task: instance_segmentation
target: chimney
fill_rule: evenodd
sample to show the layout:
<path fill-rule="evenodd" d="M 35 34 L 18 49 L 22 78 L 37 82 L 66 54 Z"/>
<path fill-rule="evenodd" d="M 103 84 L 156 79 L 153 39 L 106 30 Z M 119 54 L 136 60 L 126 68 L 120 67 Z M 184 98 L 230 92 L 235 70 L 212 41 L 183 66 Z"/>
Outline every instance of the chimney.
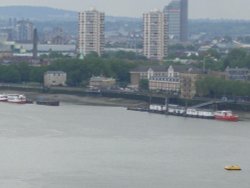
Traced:
<path fill-rule="evenodd" d="M 37 53 L 38 50 L 37 45 L 38 47 L 38 40 L 37 29 L 35 28 L 33 32 L 33 58 L 36 59 L 37 59 L 37 55 L 38 51 Z"/>

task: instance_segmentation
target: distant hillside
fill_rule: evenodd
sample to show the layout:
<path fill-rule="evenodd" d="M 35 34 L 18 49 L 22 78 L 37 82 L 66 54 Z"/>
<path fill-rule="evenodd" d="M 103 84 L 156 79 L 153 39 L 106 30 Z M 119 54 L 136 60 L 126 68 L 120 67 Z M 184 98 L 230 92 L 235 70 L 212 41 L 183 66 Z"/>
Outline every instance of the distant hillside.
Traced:
<path fill-rule="evenodd" d="M 77 12 L 47 7 L 24 6 L 23 6 L 3 6 L 5 7 L 0 7 L 0 19 L 7 19 L 11 18 L 24 19 L 28 19 L 36 21 L 54 21 L 52 20 L 59 21 L 76 21 L 77 19 Z M 127 21 L 131 22 L 132 21 L 137 21 L 141 19 L 137 18 L 117 17 L 110 16 L 106 16 L 106 21 L 114 22 L 121 21 Z"/>
<path fill-rule="evenodd" d="M 76 20 L 77 18 L 77 13 L 73 11 L 70 11 L 52 8 L 44 7 L 21 6 L 20 6 L 8 6 L 4 7 L 0 7 L 0 18 L 5 19 L 12 18 L 25 19 L 45 21 L 52 20 L 65 20 L 69 21 Z"/>

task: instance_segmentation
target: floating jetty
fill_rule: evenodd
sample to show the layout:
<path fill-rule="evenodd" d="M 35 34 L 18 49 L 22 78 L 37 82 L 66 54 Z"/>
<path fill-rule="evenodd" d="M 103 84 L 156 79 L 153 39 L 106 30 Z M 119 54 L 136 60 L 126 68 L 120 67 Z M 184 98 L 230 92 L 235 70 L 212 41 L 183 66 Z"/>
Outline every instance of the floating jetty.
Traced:
<path fill-rule="evenodd" d="M 139 107 L 137 108 L 128 108 L 128 110 L 141 111 L 145 112 L 146 111 L 152 113 L 163 114 L 167 114 L 176 116 L 189 117 L 195 118 L 210 119 L 217 119 L 216 116 L 216 115 L 218 112 L 212 110 L 206 109 L 202 109 L 191 107 L 186 107 L 175 105 L 168 104 L 170 105 L 166 105 L 150 104 L 148 108 L 144 107 L 144 108 Z M 228 119 L 223 119 L 226 120 Z"/>
<path fill-rule="evenodd" d="M 151 104 L 149 107 L 149 112 L 164 114 L 168 114 L 172 115 L 188 117 L 200 118 L 209 119 L 214 119 L 214 111 L 204 109 L 186 108 L 181 106 L 175 105 L 167 105 L 169 106 L 163 105 L 159 105 Z"/>
<path fill-rule="evenodd" d="M 148 109 L 143 107 L 128 107 L 127 110 L 136 111 L 144 112 L 148 112 Z"/>

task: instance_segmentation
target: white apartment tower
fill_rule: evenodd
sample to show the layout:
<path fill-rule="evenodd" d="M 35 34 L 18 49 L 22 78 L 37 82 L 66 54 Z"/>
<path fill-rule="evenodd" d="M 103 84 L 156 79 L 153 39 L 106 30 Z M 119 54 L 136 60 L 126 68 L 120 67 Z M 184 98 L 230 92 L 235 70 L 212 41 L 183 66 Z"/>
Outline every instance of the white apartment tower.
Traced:
<path fill-rule="evenodd" d="M 167 28 L 167 22 L 166 15 L 162 12 L 158 10 L 155 10 L 148 13 L 144 13 L 143 15 L 144 27 L 144 47 L 143 52 L 144 50 L 144 55 L 149 59 L 153 59 L 161 61 L 165 57 L 167 56 L 167 51 L 168 53 L 167 46 L 168 41 Z"/>
<path fill-rule="evenodd" d="M 104 36 L 104 24 L 105 14 L 94 9 L 92 9 L 87 11 L 81 12 L 79 14 L 79 36 L 78 47 L 78 51 L 80 55 L 84 56 L 92 52 L 97 52 L 99 56 L 103 54 L 104 50 L 105 41 Z"/>

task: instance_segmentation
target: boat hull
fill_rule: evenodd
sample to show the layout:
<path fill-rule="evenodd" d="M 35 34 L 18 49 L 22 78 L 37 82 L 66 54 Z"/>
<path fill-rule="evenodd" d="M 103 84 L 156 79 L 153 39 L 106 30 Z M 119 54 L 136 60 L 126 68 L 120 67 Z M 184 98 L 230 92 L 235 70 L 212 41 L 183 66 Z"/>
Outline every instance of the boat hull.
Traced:
<path fill-rule="evenodd" d="M 236 165 L 232 165 L 234 166 L 225 166 L 224 169 L 230 171 L 240 171 L 241 170 L 240 166 Z"/>
<path fill-rule="evenodd" d="M 237 116 L 215 116 L 216 121 L 217 120 L 226 121 L 233 121 L 234 122 L 239 121 L 239 117 Z"/>
<path fill-rule="evenodd" d="M 7 95 L 0 95 L 0 102 L 7 102 L 8 98 Z"/>
<path fill-rule="evenodd" d="M 228 121 L 234 121 L 234 122 L 239 120 L 239 116 L 235 114 L 232 113 L 232 111 L 218 111 L 213 115 L 215 115 L 215 119 L 217 120 Z"/>
<path fill-rule="evenodd" d="M 60 102 L 58 101 L 36 101 L 36 104 L 41 105 L 54 106 L 59 106 L 60 104 Z"/>
<path fill-rule="evenodd" d="M 26 104 L 28 102 L 24 101 L 9 101 L 11 100 L 7 101 L 8 103 L 19 104 Z"/>
<path fill-rule="evenodd" d="M 7 101 L 8 103 L 21 104 L 26 104 L 27 101 L 25 96 L 24 95 L 14 94 L 9 94 L 11 95 L 7 95 Z"/>

